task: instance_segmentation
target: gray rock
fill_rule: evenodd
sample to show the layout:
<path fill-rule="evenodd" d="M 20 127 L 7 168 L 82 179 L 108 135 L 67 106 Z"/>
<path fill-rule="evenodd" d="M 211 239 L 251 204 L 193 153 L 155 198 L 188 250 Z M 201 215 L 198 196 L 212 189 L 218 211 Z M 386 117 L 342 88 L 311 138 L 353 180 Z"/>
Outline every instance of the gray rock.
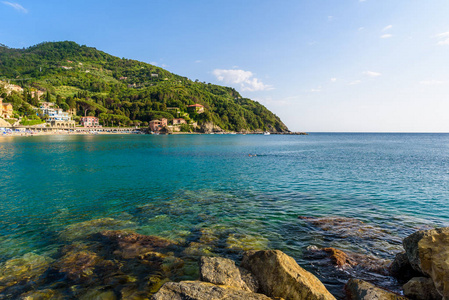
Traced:
<path fill-rule="evenodd" d="M 407 298 L 393 293 L 382 289 L 372 284 L 362 280 L 356 279 L 350 279 L 345 286 L 345 289 L 348 299 L 355 300 L 407 300 Z"/>
<path fill-rule="evenodd" d="M 299 266 L 293 258 L 278 250 L 268 250 L 266 251 L 249 251 L 244 254 L 241 266 L 250 271 L 256 277 L 259 282 L 261 292 L 271 297 L 280 297 L 286 299 L 293 299 L 322 300 L 335 299 L 324 286 L 316 277 Z"/>
<path fill-rule="evenodd" d="M 258 283 L 256 278 L 249 272 L 241 268 L 237 267 L 233 261 L 229 259 L 218 257 L 206 257 L 202 256 L 200 262 L 200 277 L 202 281 L 220 285 L 225 285 L 248 291 L 255 292 L 258 290 Z"/>
<path fill-rule="evenodd" d="M 239 300 L 243 299 L 248 300 L 268 300 L 272 299 L 264 295 L 240 290 L 226 286 L 221 286 L 199 281 L 184 281 L 179 283 L 171 282 L 165 283 L 157 293 L 153 295 L 152 300 L 184 300 L 186 299 L 191 300 Z"/>
<path fill-rule="evenodd" d="M 390 266 L 389 270 L 391 275 L 396 278 L 400 282 L 404 283 L 408 281 L 414 277 L 418 277 L 423 276 L 422 273 L 419 272 L 414 269 L 409 262 L 407 254 L 404 252 L 402 253 L 398 253 Z"/>
<path fill-rule="evenodd" d="M 442 296 L 438 292 L 435 287 L 432 279 L 423 277 L 414 277 L 408 282 L 403 286 L 404 295 L 412 299 L 417 300 L 441 300 Z"/>

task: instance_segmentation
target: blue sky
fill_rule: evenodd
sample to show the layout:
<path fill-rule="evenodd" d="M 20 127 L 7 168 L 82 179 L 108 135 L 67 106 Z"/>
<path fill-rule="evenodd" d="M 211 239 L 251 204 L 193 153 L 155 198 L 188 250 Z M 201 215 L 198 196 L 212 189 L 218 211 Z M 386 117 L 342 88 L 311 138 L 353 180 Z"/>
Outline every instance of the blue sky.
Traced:
<path fill-rule="evenodd" d="M 0 0 L 0 43 L 16 48 L 26 47 L 45 41 L 71 40 L 120 57 L 135 59 L 155 64 L 177 74 L 202 81 L 235 87 L 243 96 L 259 101 L 279 116 L 293 131 L 432 132 L 449 132 L 449 11 L 449 0 L 426 1 L 412 0 L 315 0 L 277 1 L 259 0 L 147 1 L 72 1 Z"/>

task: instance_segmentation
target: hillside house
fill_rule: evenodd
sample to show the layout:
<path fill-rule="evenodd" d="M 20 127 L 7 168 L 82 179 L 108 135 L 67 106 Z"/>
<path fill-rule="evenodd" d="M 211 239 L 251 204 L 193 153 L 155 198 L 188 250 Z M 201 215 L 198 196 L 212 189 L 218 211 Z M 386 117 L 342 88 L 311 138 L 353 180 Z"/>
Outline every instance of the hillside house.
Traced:
<path fill-rule="evenodd" d="M 204 106 L 200 104 L 192 104 L 194 105 L 189 105 L 187 108 L 188 111 L 191 112 L 195 112 L 199 114 L 204 112 Z"/>
<path fill-rule="evenodd" d="M 6 91 L 7 95 L 10 95 L 12 91 L 13 92 L 17 92 L 19 93 L 23 92 L 23 88 L 17 85 L 12 84 L 2 81 L 0 81 L 0 85 L 2 85 Z"/>
<path fill-rule="evenodd" d="M 12 104 L 8 103 L 2 103 L 3 99 L 0 98 L 0 116 L 5 119 L 7 119 L 12 118 L 13 114 L 13 108 Z"/>
<path fill-rule="evenodd" d="M 187 124 L 186 120 L 182 118 L 174 118 L 172 122 L 173 125 L 176 125 Z"/>
<path fill-rule="evenodd" d="M 149 127 L 150 131 L 157 132 L 161 130 L 162 128 L 166 127 L 168 123 L 166 118 L 162 118 L 161 120 L 153 120 L 149 122 Z"/>
<path fill-rule="evenodd" d="M 97 117 L 91 116 L 84 116 L 86 117 L 81 117 L 81 119 L 80 124 L 84 127 L 100 127 L 99 120 Z"/>

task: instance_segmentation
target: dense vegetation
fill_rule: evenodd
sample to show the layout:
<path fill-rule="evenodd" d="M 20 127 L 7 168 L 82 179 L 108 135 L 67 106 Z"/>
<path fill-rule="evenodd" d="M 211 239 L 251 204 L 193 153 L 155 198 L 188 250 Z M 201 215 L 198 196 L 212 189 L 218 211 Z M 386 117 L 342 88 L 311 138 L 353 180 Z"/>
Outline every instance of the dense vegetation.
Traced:
<path fill-rule="evenodd" d="M 225 130 L 239 131 L 244 130 L 257 130 L 288 131 L 287 127 L 273 113 L 257 102 L 242 97 L 235 89 L 191 80 L 171 73 L 161 68 L 139 61 L 115 57 L 91 47 L 81 46 L 72 41 L 43 43 L 24 49 L 13 49 L 0 45 L 0 80 L 8 80 L 12 83 L 22 86 L 25 90 L 23 94 L 2 95 L 6 102 L 12 102 L 17 114 L 32 116 L 32 106 L 37 106 L 39 101 L 48 100 L 56 103 L 60 107 L 66 110 L 72 109 L 79 116 L 86 114 L 99 117 L 102 125 L 121 124 L 125 125 L 146 123 L 151 120 L 163 117 L 170 119 L 181 116 L 200 125 L 211 122 Z M 186 114 L 187 106 L 196 103 L 202 104 L 205 108 L 205 112 L 201 114 L 194 113 Z M 36 90 L 46 91 L 40 100 L 31 93 Z M 169 108 L 176 107 L 180 109 L 180 113 Z"/>

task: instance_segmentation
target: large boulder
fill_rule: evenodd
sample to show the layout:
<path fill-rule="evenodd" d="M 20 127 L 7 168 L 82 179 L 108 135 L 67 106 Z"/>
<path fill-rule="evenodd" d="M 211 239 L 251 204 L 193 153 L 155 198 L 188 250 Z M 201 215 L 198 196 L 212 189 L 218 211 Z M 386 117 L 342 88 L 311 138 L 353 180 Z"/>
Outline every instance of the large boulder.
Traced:
<path fill-rule="evenodd" d="M 293 258 L 278 250 L 268 250 L 264 251 L 249 251 L 244 254 L 241 266 L 254 274 L 259 282 L 261 292 L 271 297 L 279 297 L 287 299 L 306 299 L 311 300 L 318 299 L 320 300 L 335 299 L 324 286 L 316 277 L 299 266 Z"/>
<path fill-rule="evenodd" d="M 362 280 L 358 279 L 350 279 L 345 286 L 346 295 L 348 299 L 353 300 L 407 300 L 408 298 L 398 295 L 380 288 L 372 284 Z"/>
<path fill-rule="evenodd" d="M 153 295 L 152 300 L 182 300 L 186 299 L 193 300 L 238 300 L 242 299 L 249 300 L 268 300 L 272 299 L 264 295 L 241 290 L 226 286 L 221 286 L 199 281 L 185 281 L 177 283 L 171 282 L 165 283 L 157 293 Z"/>
<path fill-rule="evenodd" d="M 404 295 L 412 299 L 419 300 L 440 300 L 443 298 L 437 291 L 432 280 L 433 279 L 422 277 L 414 277 L 408 282 L 403 286 Z"/>
<path fill-rule="evenodd" d="M 414 269 L 428 276 L 432 279 L 437 290 L 443 297 L 443 299 L 449 299 L 449 227 L 441 228 L 416 232 L 403 240 L 403 245 L 409 260 Z"/>
<path fill-rule="evenodd" d="M 242 268 L 237 267 L 233 261 L 229 259 L 218 257 L 206 257 L 202 256 L 200 262 L 200 277 L 201 281 L 213 283 L 213 284 L 224 285 L 247 291 L 257 292 L 259 286 L 256 278 L 248 271 Z"/>

